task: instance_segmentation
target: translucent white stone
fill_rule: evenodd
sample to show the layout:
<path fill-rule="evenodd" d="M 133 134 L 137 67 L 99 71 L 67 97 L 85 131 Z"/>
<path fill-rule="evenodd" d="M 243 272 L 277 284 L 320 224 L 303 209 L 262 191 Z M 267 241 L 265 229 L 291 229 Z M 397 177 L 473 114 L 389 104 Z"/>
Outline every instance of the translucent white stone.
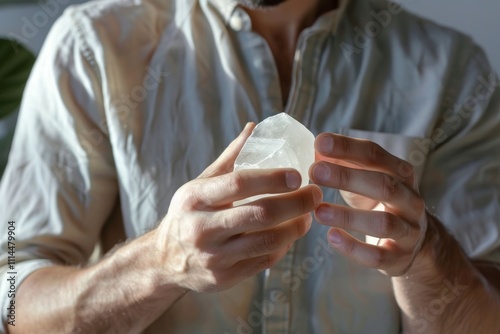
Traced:
<path fill-rule="evenodd" d="M 315 137 L 306 127 L 286 113 L 281 113 L 266 119 L 257 125 L 241 150 L 235 162 L 234 170 L 247 169 L 290 168 L 297 169 L 301 175 L 302 179 L 302 187 L 310 183 L 308 174 L 309 168 L 313 163 L 315 158 L 314 151 L 314 143 Z M 249 202 L 265 196 L 258 196 L 234 203 L 235 206 Z"/>

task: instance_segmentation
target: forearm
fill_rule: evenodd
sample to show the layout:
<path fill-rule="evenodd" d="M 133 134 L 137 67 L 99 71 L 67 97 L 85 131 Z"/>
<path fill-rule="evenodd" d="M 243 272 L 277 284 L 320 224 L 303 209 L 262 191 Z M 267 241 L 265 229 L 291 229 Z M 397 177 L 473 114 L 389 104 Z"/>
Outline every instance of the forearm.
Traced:
<path fill-rule="evenodd" d="M 500 328 L 500 290 L 498 284 L 500 280 L 500 271 L 498 267 L 490 265 L 471 262 L 463 252 L 458 244 L 445 230 L 438 221 L 433 221 L 431 227 L 431 237 L 408 273 L 401 277 L 393 278 L 394 287 L 397 301 L 402 311 L 404 334 L 417 333 L 494 333 Z"/>
<path fill-rule="evenodd" d="M 111 255 L 94 265 L 84 268 L 54 266 L 38 270 L 31 275 L 20 285 L 17 298 L 18 314 L 16 327 L 9 327 L 10 334 L 43 332 L 52 333 L 68 333 L 72 332 L 91 333 L 137 333 L 142 331 L 183 295 L 183 290 L 168 282 L 156 264 L 151 262 L 155 258 L 154 249 L 151 249 L 153 233 L 151 232 L 118 249 Z"/>

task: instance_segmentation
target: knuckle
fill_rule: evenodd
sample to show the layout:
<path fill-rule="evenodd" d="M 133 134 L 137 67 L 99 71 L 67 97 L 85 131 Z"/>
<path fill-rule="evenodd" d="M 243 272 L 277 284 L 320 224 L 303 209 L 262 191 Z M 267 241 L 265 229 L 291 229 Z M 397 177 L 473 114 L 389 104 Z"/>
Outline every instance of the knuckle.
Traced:
<path fill-rule="evenodd" d="M 269 200 L 262 200 L 260 204 L 255 206 L 254 211 L 255 222 L 260 223 L 263 225 L 267 225 L 267 223 L 274 221 L 274 214 L 272 209 L 271 208 Z"/>
<path fill-rule="evenodd" d="M 370 261 L 372 266 L 376 268 L 383 268 L 386 264 L 386 258 L 384 253 L 381 249 L 377 248 L 378 249 L 373 250 Z"/>
<path fill-rule="evenodd" d="M 188 211 L 193 211 L 201 208 L 205 205 L 201 199 L 201 194 L 203 191 L 202 187 L 196 180 L 182 186 L 175 194 L 175 201 L 180 202 L 180 206 L 184 209 Z"/>
<path fill-rule="evenodd" d="M 265 233 L 262 237 L 262 244 L 265 250 L 268 251 L 273 251 L 278 248 L 279 242 L 280 244 L 280 239 L 279 235 L 275 232 L 267 232 L 269 233 Z"/>
<path fill-rule="evenodd" d="M 393 199 L 398 195 L 399 187 L 399 183 L 393 178 L 388 175 L 383 175 L 382 181 L 381 192 L 381 199 L 384 201 L 389 201 Z"/>
<path fill-rule="evenodd" d="M 351 181 L 351 175 L 350 171 L 346 168 L 342 167 L 339 167 L 338 170 L 338 178 L 339 188 L 343 189 L 347 189 L 350 187 Z"/>
<path fill-rule="evenodd" d="M 352 219 L 352 214 L 350 210 L 342 210 L 342 214 L 340 216 L 339 222 L 341 226 L 340 227 L 344 229 L 349 227 L 350 223 Z"/>
<path fill-rule="evenodd" d="M 336 147 L 340 148 L 340 151 L 345 154 L 349 153 L 351 150 L 350 139 L 346 137 L 340 136 L 339 137 L 335 137 L 335 140 L 334 147 Z"/>
<path fill-rule="evenodd" d="M 372 164 L 380 164 L 380 162 L 384 160 L 385 154 L 385 150 L 379 145 L 375 143 L 369 141 L 368 146 L 368 162 Z"/>
<path fill-rule="evenodd" d="M 227 269 L 237 261 L 236 257 L 228 255 L 228 252 L 222 252 L 218 250 L 210 250 L 212 251 L 205 252 L 200 256 L 201 260 L 199 264 L 202 268 L 213 273 L 219 273 Z"/>
<path fill-rule="evenodd" d="M 202 227 L 205 225 L 201 224 L 196 224 L 191 228 L 191 232 L 190 243 L 191 244 L 200 249 L 201 249 L 205 246 L 207 238 L 209 234 L 209 233 L 206 228 Z"/>
<path fill-rule="evenodd" d="M 308 193 L 305 193 L 300 196 L 297 199 L 296 203 L 296 207 L 300 213 L 305 213 L 311 211 L 312 203 L 313 199 L 312 198 L 312 194 Z"/>
<path fill-rule="evenodd" d="M 379 228 L 379 232 L 381 236 L 393 236 L 395 231 L 397 230 L 397 222 L 395 216 L 389 213 L 385 212 L 381 214 L 381 218 Z"/>
<path fill-rule="evenodd" d="M 221 228 L 212 223 L 209 219 L 202 217 L 203 215 L 192 214 L 187 217 L 185 213 L 180 213 L 176 218 L 177 221 L 185 220 L 189 220 L 191 224 L 186 224 L 183 226 L 179 224 L 172 225 L 169 234 L 183 236 L 179 241 L 195 247 L 198 249 L 203 251 L 212 246 L 214 239 L 218 237 L 219 232 Z"/>
<path fill-rule="evenodd" d="M 207 270 L 212 271 L 217 267 L 217 263 L 216 258 L 207 253 L 200 253 L 197 258 L 198 264 L 201 268 L 205 268 Z"/>
<path fill-rule="evenodd" d="M 252 243 L 252 245 L 246 252 L 247 258 L 253 258 L 261 255 L 267 253 L 276 251 L 280 247 L 281 239 L 277 232 L 266 232 L 260 236 L 257 242 Z"/>
<path fill-rule="evenodd" d="M 308 227 L 309 225 L 308 219 L 301 219 L 296 223 L 296 227 L 297 239 L 305 235 L 309 229 Z"/>
<path fill-rule="evenodd" d="M 237 173 L 232 173 L 232 177 L 230 177 L 229 182 L 229 187 L 230 193 L 237 194 L 241 193 L 245 189 L 246 185 L 246 178 L 243 173 L 239 172 L 235 172 Z"/>
<path fill-rule="evenodd" d="M 411 203 L 412 207 L 418 212 L 425 212 L 426 208 L 426 206 L 424 200 L 420 197 L 416 196 L 415 195 L 411 201 Z"/>
<path fill-rule="evenodd" d="M 351 240 L 344 242 L 344 253 L 348 255 L 352 255 L 354 253 L 355 249 L 355 244 Z"/>

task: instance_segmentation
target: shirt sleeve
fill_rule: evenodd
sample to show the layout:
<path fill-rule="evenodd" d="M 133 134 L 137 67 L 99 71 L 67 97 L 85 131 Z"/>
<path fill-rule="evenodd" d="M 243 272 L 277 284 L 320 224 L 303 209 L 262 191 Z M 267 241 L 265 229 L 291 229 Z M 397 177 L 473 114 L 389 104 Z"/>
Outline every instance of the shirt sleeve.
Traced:
<path fill-rule="evenodd" d="M 0 286 L 2 322 L 0 332 L 5 332 L 8 315 L 8 307 L 12 298 L 5 298 L 12 288 L 6 277 L 8 272 L 15 272 L 15 290 L 28 275 L 39 268 L 55 264 L 74 265 L 85 263 L 99 238 L 101 229 L 112 211 L 117 199 L 117 181 L 111 146 L 105 126 L 105 115 L 102 100 L 102 91 L 98 71 L 93 67 L 91 53 L 85 42 L 84 29 L 79 29 L 78 22 L 73 18 L 71 10 L 67 10 L 52 28 L 36 63 L 26 87 L 7 168 L 0 184 L 0 205 L 2 233 L 0 244 Z M 15 226 L 15 265 L 8 264 L 7 224 Z"/>
<path fill-rule="evenodd" d="M 488 260 L 500 263 L 500 83 L 482 50 L 471 42 L 461 47 L 454 56 L 457 62 L 451 67 L 445 100 L 446 110 L 436 122 L 432 136 L 420 144 L 420 152 L 412 152 L 415 158 L 429 150 L 421 184 L 421 191 L 431 212 L 435 213 L 459 242 L 468 256 L 474 259 Z"/>

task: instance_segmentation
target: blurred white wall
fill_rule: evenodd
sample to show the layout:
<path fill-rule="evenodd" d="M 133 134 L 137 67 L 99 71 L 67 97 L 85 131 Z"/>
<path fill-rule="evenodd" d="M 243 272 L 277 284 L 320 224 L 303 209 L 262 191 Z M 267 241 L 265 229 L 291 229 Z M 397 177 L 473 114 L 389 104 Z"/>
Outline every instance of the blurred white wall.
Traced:
<path fill-rule="evenodd" d="M 490 61 L 498 74 L 500 74 L 500 40 L 499 36 L 500 30 L 500 1 L 496 0 L 399 0 L 406 8 L 420 15 L 431 19 L 436 22 L 447 26 L 452 27 L 473 37 L 476 42 L 486 51 Z"/>
<path fill-rule="evenodd" d="M 418 14 L 429 18 L 437 22 L 457 29 L 473 37 L 486 51 L 492 64 L 500 75 L 500 41 L 497 36 L 500 31 L 500 0 L 392 0 L 402 3 L 404 7 Z M 0 6 L 0 36 L 15 36 L 35 52 L 39 51 L 45 37 L 55 19 L 59 16 L 68 5 L 87 1 L 85 0 L 46 0 L 45 4 Z"/>
<path fill-rule="evenodd" d="M 4 5 L 0 5 L 0 37 L 9 39 L 13 38 L 25 45 L 37 55 L 47 34 L 55 20 L 61 15 L 65 8 L 72 4 L 87 2 L 84 0 L 48 0 L 44 2 L 34 2 L 34 4 Z"/>

